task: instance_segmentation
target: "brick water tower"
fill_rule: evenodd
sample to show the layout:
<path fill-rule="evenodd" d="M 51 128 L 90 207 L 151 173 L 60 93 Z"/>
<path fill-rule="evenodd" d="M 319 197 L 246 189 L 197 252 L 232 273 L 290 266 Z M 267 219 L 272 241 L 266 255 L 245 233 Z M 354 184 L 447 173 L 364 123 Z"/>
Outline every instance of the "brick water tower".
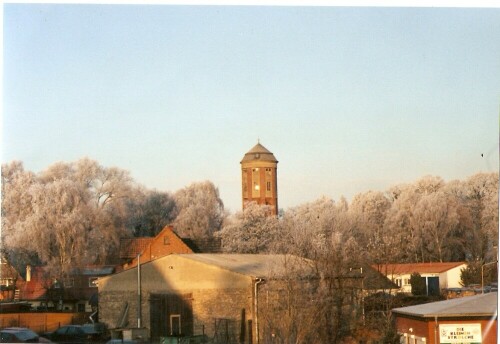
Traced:
<path fill-rule="evenodd" d="M 242 174 L 242 200 L 244 210 L 247 203 L 254 201 L 258 204 L 263 205 L 270 205 L 272 209 L 272 215 L 278 215 L 277 176 L 277 160 L 274 155 L 259 142 L 249 151 L 245 154 L 241 162 Z"/>

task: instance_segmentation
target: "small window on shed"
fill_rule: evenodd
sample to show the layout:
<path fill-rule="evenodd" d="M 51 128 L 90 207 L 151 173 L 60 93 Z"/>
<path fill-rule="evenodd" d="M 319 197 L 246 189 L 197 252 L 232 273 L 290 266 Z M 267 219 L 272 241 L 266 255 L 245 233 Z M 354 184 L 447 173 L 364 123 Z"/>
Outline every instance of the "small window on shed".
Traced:
<path fill-rule="evenodd" d="M 98 277 L 90 277 L 89 280 L 89 287 L 97 287 L 98 285 Z"/>
<path fill-rule="evenodd" d="M 169 236 L 164 236 L 163 239 L 163 243 L 164 245 L 168 245 L 170 244 L 170 240 Z"/>
<path fill-rule="evenodd" d="M 74 286 L 74 279 L 72 278 L 65 278 L 63 281 L 64 288 L 70 288 Z"/>

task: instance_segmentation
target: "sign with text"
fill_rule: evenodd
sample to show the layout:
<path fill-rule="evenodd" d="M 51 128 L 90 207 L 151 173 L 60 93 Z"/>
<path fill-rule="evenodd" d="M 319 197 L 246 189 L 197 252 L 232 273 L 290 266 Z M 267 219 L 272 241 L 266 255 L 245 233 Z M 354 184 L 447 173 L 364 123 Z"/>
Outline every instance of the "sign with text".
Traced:
<path fill-rule="evenodd" d="M 481 344 L 482 342 L 481 324 L 439 324 L 440 342 L 442 344 Z"/>

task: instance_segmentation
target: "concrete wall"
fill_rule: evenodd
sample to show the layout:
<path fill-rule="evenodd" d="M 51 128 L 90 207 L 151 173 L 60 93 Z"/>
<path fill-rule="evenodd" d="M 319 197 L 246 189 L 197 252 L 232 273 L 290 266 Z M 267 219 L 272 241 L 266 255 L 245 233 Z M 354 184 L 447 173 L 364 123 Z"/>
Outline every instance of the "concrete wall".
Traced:
<path fill-rule="evenodd" d="M 149 300 L 151 294 L 192 294 L 192 303 L 194 327 L 197 332 L 204 324 L 206 335 L 213 336 L 215 318 L 225 318 L 240 321 L 242 309 L 245 309 L 246 320 L 252 319 L 253 301 L 253 283 L 251 277 L 208 265 L 175 255 L 171 255 L 150 262 L 141 266 L 141 282 L 142 296 L 141 300 L 142 314 L 142 325 L 150 329 L 150 305 Z M 129 326 L 137 326 L 137 267 L 114 275 L 99 279 L 99 319 L 107 324 L 110 328 L 114 328 L 127 302 L 129 306 L 128 318 Z"/>

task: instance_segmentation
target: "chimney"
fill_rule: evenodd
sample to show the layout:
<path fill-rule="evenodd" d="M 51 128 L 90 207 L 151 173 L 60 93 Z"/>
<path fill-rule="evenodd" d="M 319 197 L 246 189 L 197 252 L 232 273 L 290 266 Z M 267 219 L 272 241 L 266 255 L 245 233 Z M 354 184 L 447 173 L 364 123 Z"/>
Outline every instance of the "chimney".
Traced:
<path fill-rule="evenodd" d="M 31 267 L 32 266 L 28 265 L 26 267 L 26 282 L 30 282 L 31 278 Z"/>

